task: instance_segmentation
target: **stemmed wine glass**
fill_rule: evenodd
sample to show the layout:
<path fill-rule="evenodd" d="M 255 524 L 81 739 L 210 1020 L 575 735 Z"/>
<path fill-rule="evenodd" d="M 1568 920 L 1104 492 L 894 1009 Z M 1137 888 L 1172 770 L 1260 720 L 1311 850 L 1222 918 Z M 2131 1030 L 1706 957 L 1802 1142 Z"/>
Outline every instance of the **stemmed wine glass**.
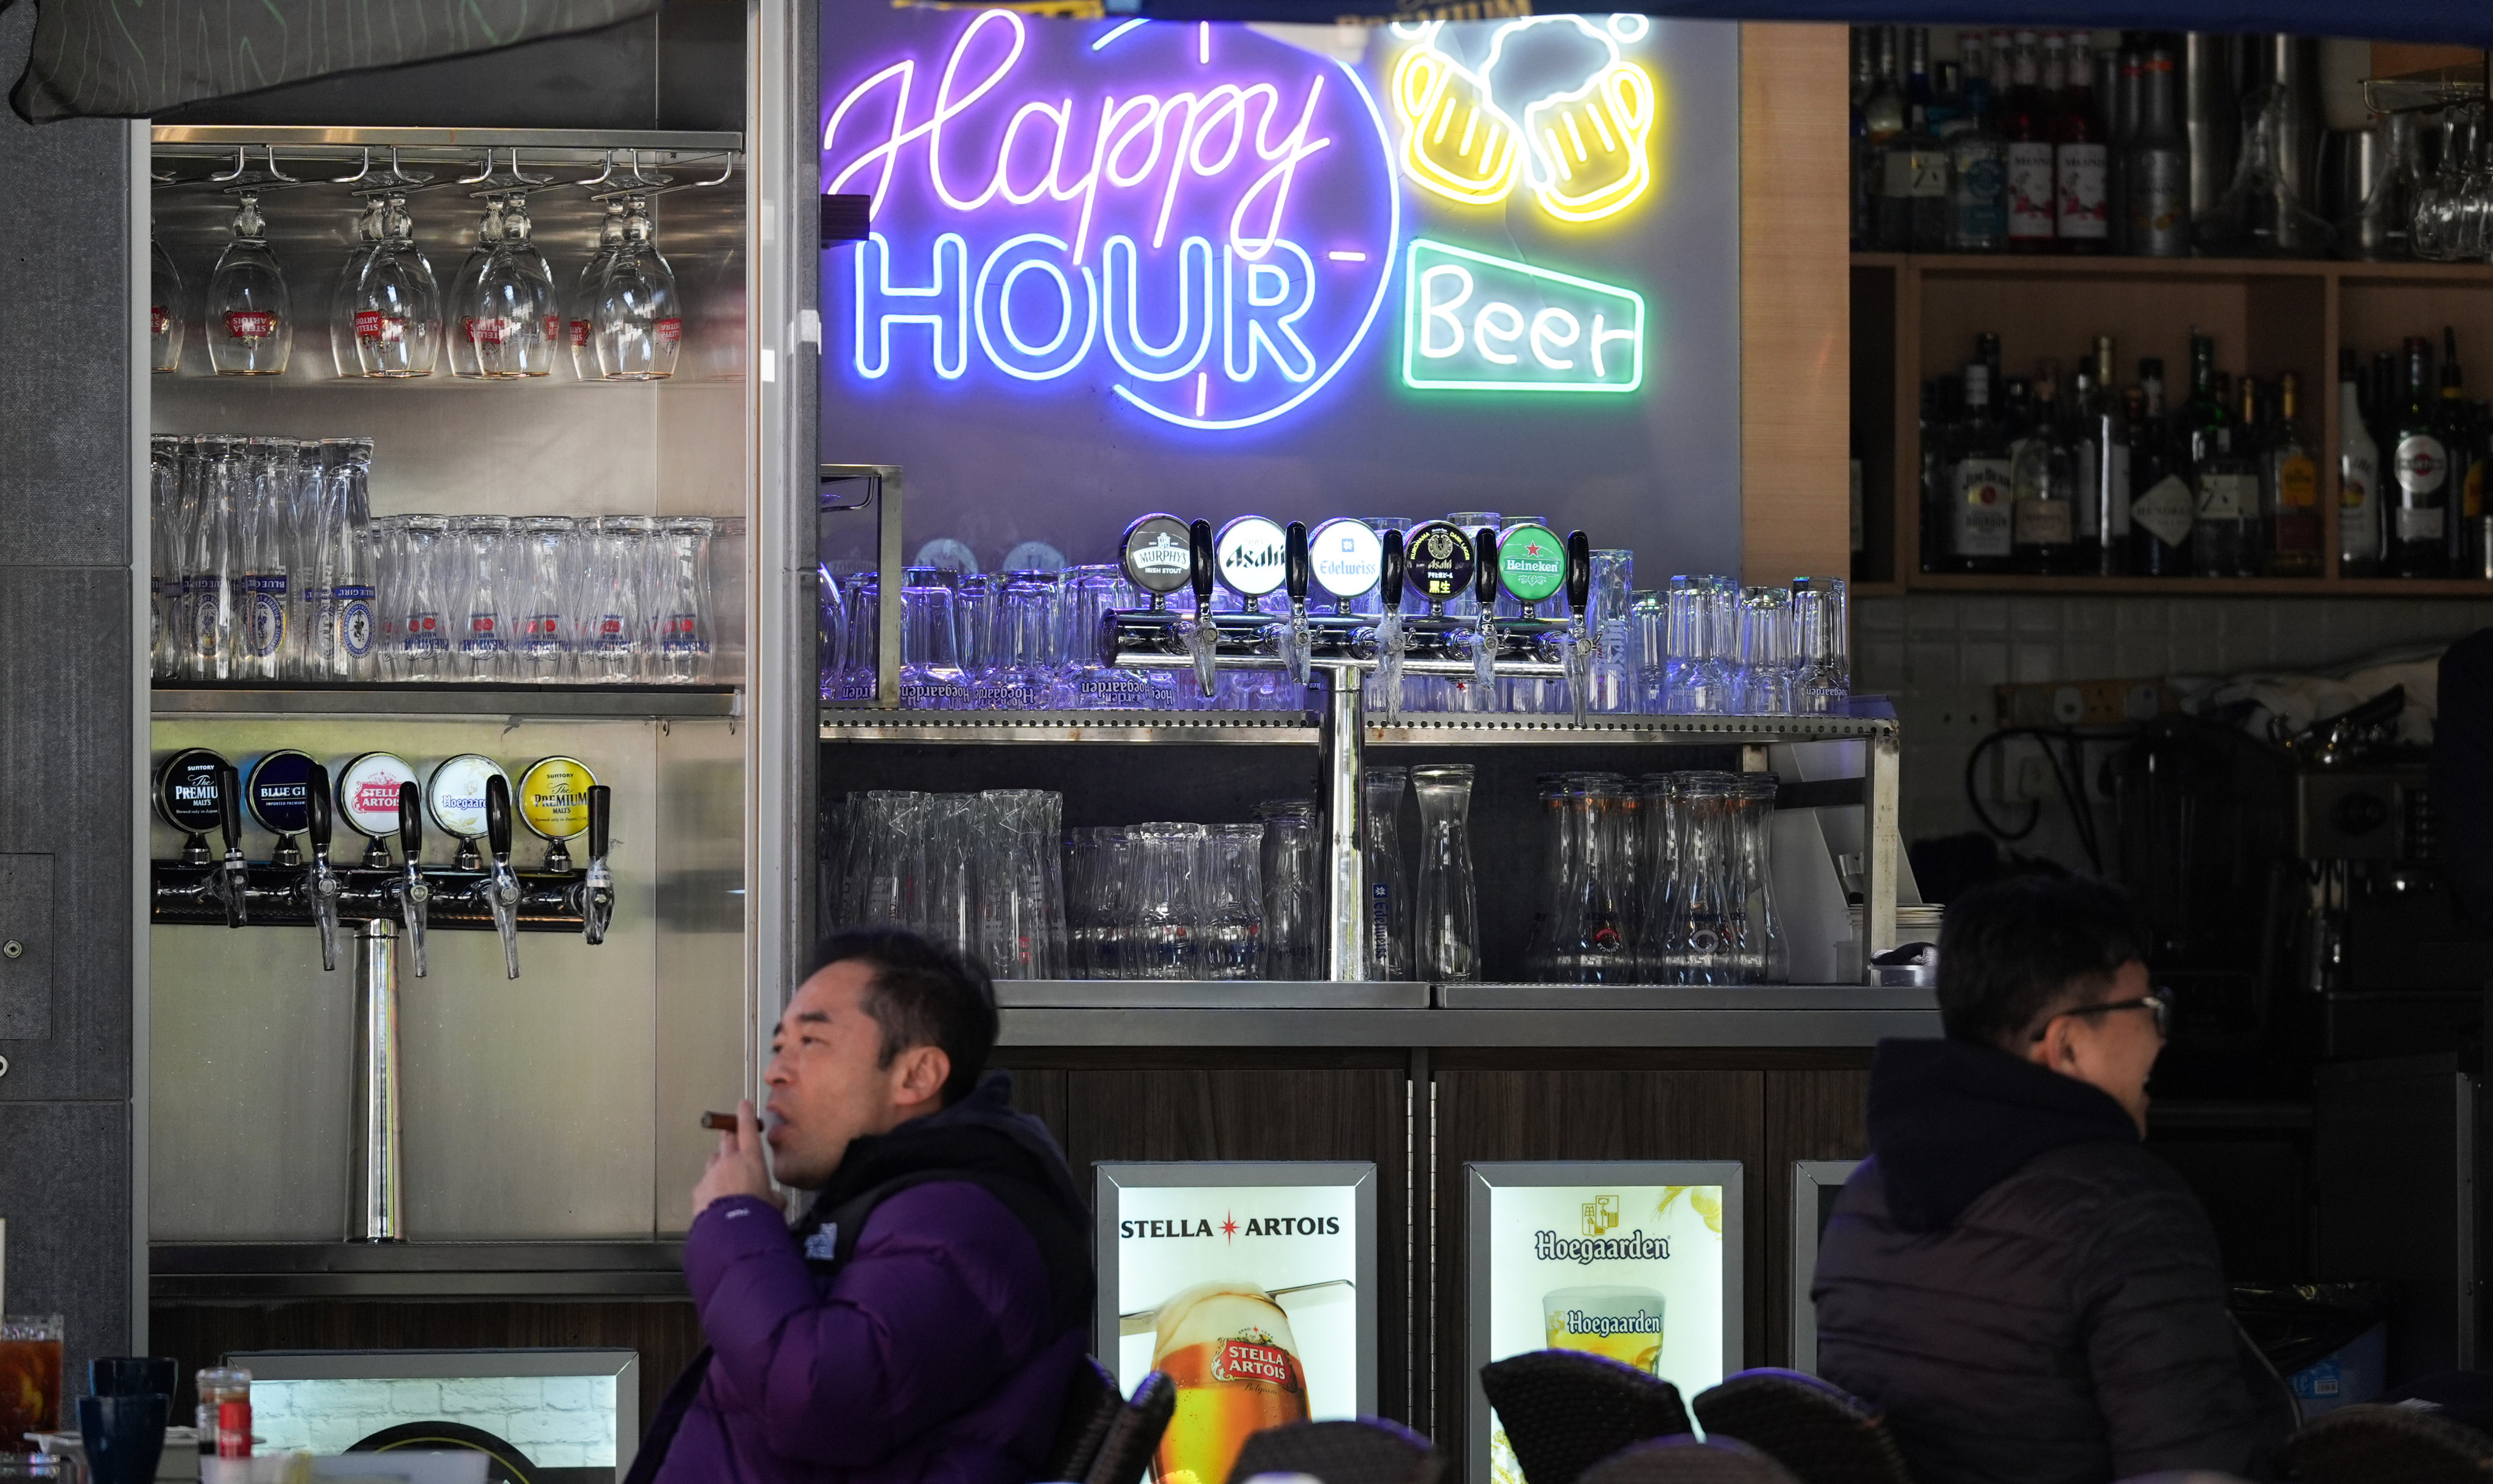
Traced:
<path fill-rule="evenodd" d="M 186 320 L 183 286 L 179 272 L 169 254 L 151 233 L 150 332 L 151 336 L 150 365 L 155 373 L 171 373 L 179 371 Z"/>
<path fill-rule="evenodd" d="M 590 339 L 598 294 L 606 270 L 620 251 L 624 241 L 624 202 L 620 197 L 607 199 L 598 247 L 580 274 L 571 296 L 566 335 L 574 371 L 582 382 L 601 379 Z"/>
<path fill-rule="evenodd" d="M 477 291 L 484 269 L 502 238 L 504 198 L 497 194 L 487 197 L 485 209 L 476 228 L 475 242 L 448 296 L 452 321 L 448 349 L 451 375 L 466 378 L 481 378 L 478 348 Z"/>
<path fill-rule="evenodd" d="M 406 378 L 430 375 L 437 358 L 441 327 L 441 292 L 429 262 L 412 239 L 412 220 L 405 188 L 394 186 L 383 193 L 382 234 L 351 298 L 353 333 L 360 374 L 373 378 Z"/>
<path fill-rule="evenodd" d="M 675 275 L 657 247 L 646 196 L 635 194 L 625 198 L 623 242 L 601 275 L 592 312 L 590 332 L 599 376 L 611 380 L 653 380 L 673 375 L 680 346 L 682 323 Z"/>
<path fill-rule="evenodd" d="M 210 279 L 206 302 L 209 360 L 214 372 L 221 375 L 277 375 L 285 372 L 293 337 L 289 291 L 276 258 L 264 238 L 265 223 L 258 210 L 258 190 L 254 187 L 237 190 L 237 210 L 231 225 L 233 237 L 221 255 Z"/>
<path fill-rule="evenodd" d="M 462 301 L 480 375 L 496 378 L 523 378 L 548 375 L 553 367 L 554 347 L 561 323 L 552 271 L 533 242 L 525 194 L 515 193 L 503 201 L 500 214 L 501 234 L 479 271 L 471 298 Z"/>

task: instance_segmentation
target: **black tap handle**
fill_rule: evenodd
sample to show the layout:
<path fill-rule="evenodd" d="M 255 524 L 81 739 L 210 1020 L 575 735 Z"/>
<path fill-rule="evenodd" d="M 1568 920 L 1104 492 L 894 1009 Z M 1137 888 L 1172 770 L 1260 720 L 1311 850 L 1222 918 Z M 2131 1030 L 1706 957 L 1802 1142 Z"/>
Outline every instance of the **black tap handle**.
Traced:
<path fill-rule="evenodd" d="M 220 764 L 218 771 L 218 804 L 222 841 L 228 855 L 239 852 L 242 837 L 241 813 L 241 793 L 237 771 L 231 764 Z"/>
<path fill-rule="evenodd" d="M 1214 529 L 1207 519 L 1195 519 L 1189 528 L 1190 581 L 1198 615 L 1210 614 L 1216 576 L 1216 547 Z"/>
<path fill-rule="evenodd" d="M 596 784 L 587 790 L 588 827 L 588 854 L 592 860 L 602 859 L 608 854 L 611 801 L 611 787 Z"/>
<path fill-rule="evenodd" d="M 512 827 L 508 783 L 503 776 L 496 774 L 488 776 L 486 791 L 486 818 L 490 852 L 497 864 L 508 859 L 512 847 Z"/>
<path fill-rule="evenodd" d="M 423 830 L 417 786 L 411 782 L 402 783 L 398 799 L 399 835 L 405 864 L 411 868 L 418 864 L 423 841 Z"/>
<path fill-rule="evenodd" d="M 1497 553 L 1498 542 L 1497 533 L 1493 528 L 1484 527 L 1475 532 L 1476 592 L 1483 614 L 1488 612 L 1497 595 L 1499 577 Z"/>
<path fill-rule="evenodd" d="M 1589 600 L 1591 578 L 1590 549 L 1588 536 L 1578 529 L 1567 538 L 1566 594 L 1572 615 L 1580 618 L 1586 613 Z"/>
<path fill-rule="evenodd" d="M 311 767 L 307 783 L 307 801 L 309 808 L 309 839 L 315 852 L 325 852 L 331 846 L 333 820 L 330 794 L 330 782 L 324 766 L 315 763 Z"/>
<path fill-rule="evenodd" d="M 1285 527 L 1284 563 L 1284 588 L 1286 596 L 1294 607 L 1305 607 L 1310 585 L 1310 564 L 1307 527 L 1304 522 L 1293 520 Z"/>
<path fill-rule="evenodd" d="M 1402 531 L 1390 529 L 1383 533 L 1382 546 L 1380 595 L 1384 609 L 1398 613 L 1406 579 L 1404 541 Z"/>

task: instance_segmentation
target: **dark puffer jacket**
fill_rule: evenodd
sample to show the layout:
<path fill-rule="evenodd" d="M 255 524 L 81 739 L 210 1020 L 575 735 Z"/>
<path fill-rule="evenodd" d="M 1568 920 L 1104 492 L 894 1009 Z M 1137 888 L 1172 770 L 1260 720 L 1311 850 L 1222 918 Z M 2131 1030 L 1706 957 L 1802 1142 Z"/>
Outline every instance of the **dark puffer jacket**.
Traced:
<path fill-rule="evenodd" d="M 2130 1116 L 2102 1090 L 1991 1049 L 1959 1042 L 1884 1042 L 1871 1076 L 1868 1160 L 1847 1182 L 1822 1238 L 1814 1286 L 1822 1376 L 1883 1410 L 1921 1484 L 2097 1484 L 2159 1470 L 2204 1469 L 2256 1476 L 2292 1424 L 2291 1400 L 2232 1320 L 2212 1232 L 2197 1200 L 2171 1167 L 2142 1147 Z"/>

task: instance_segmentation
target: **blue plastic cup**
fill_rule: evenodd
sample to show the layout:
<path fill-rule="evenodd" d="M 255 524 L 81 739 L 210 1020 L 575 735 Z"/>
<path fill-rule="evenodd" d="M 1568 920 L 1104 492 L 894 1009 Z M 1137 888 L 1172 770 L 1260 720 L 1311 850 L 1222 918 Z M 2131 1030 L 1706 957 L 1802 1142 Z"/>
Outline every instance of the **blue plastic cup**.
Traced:
<path fill-rule="evenodd" d="M 164 1444 L 170 1401 L 165 1394 L 89 1396 L 78 1399 L 78 1419 L 92 1484 L 152 1484 Z"/>
<path fill-rule="evenodd" d="M 171 1358 L 127 1356 L 97 1357 L 90 1362 L 90 1393 L 99 1396 L 133 1396 L 163 1395 L 170 1398 L 177 1389 L 178 1362 Z"/>

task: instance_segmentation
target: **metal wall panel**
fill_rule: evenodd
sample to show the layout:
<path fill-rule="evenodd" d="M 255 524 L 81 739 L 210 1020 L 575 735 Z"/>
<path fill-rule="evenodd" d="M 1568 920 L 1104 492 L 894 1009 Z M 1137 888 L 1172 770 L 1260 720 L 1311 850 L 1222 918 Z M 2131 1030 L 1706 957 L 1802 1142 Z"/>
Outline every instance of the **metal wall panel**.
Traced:
<path fill-rule="evenodd" d="M 88 1357 L 126 1352 L 130 1280 L 123 1253 L 131 1220 L 129 1188 L 125 1176 L 130 1133 L 128 1105 L 118 1101 L 0 1104 L 0 1194 L 5 1194 L 9 1226 L 7 1304 L 11 1313 L 59 1313 L 69 1321 L 64 1374 L 82 1380 Z"/>

